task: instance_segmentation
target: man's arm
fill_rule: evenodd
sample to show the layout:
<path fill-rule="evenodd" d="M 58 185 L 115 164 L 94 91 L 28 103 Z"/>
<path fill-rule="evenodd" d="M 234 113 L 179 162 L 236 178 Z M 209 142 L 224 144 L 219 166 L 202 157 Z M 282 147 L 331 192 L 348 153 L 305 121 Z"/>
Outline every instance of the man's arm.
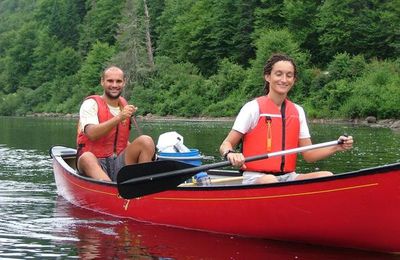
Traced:
<path fill-rule="evenodd" d="M 122 121 L 125 120 L 119 115 L 118 115 L 114 117 L 105 122 L 98 124 L 88 124 L 84 127 L 84 131 L 86 135 L 89 139 L 93 141 L 98 139 L 106 135 L 115 127 Z"/>
<path fill-rule="evenodd" d="M 84 133 L 91 141 L 96 140 L 106 135 L 115 127 L 121 122 L 132 115 L 137 109 L 134 105 L 126 105 L 119 114 L 108 120 L 106 122 L 98 123 L 97 112 L 97 103 L 95 102 L 91 104 L 89 103 L 82 106 L 80 112 L 81 121 Z"/>

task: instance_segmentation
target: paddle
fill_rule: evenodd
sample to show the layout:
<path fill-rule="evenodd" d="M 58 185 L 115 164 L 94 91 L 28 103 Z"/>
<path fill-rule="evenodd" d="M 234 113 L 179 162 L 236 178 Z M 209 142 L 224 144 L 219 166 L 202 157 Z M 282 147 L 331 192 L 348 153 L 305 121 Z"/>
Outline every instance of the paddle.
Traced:
<path fill-rule="evenodd" d="M 124 166 L 119 172 L 117 176 L 117 182 L 119 194 L 125 199 L 129 199 L 159 192 L 175 188 L 189 178 L 199 172 L 206 171 L 212 169 L 224 167 L 231 165 L 229 161 L 224 161 L 206 165 L 198 166 L 174 160 L 162 160 L 158 161 Z M 246 158 L 245 162 L 255 161 L 272 157 L 296 153 L 340 144 L 343 142 L 337 140 L 287 150 L 254 156 Z"/>

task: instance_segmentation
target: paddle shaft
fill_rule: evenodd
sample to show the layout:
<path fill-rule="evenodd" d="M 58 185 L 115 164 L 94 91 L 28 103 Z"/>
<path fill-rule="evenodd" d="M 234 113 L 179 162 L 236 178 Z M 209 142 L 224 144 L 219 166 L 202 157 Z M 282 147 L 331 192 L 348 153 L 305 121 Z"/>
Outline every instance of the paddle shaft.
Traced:
<path fill-rule="evenodd" d="M 134 115 L 132 115 L 131 118 L 132 122 L 133 122 L 135 127 L 137 131 L 139 136 L 143 135 L 143 133 L 136 120 L 136 116 Z"/>
<path fill-rule="evenodd" d="M 182 169 L 159 173 L 135 178 L 123 182 L 120 184 L 126 184 L 133 183 L 141 181 L 150 180 L 162 177 L 167 175 L 172 177 L 173 176 L 178 176 L 183 174 L 196 173 L 212 169 L 226 167 L 232 164 L 228 161 L 223 161 L 221 162 L 194 167 L 190 168 Z M 286 155 L 296 153 L 332 146 L 337 145 L 342 143 L 342 141 L 336 140 L 334 141 L 326 142 L 317 144 L 300 147 L 286 150 L 253 156 L 245 158 L 245 162 L 249 162 L 268 158 L 273 157 Z"/>
<path fill-rule="evenodd" d="M 236 177 L 230 177 L 214 178 L 210 180 L 212 184 L 221 183 L 226 183 L 230 182 L 241 181 L 243 180 L 243 176 L 238 176 Z M 198 185 L 194 182 L 189 182 L 191 183 L 183 183 L 178 186 L 178 187 L 193 186 Z"/>

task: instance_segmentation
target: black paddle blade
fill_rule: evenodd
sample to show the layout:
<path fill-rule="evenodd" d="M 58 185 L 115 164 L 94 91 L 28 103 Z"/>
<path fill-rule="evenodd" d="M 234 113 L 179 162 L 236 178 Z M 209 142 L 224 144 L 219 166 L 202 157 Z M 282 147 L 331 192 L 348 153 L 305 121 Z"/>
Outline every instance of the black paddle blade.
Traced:
<path fill-rule="evenodd" d="M 196 167 L 196 166 L 183 162 L 171 160 L 161 160 L 159 161 L 129 165 L 124 166 L 119 172 L 117 176 L 117 181 L 119 194 L 125 199 L 129 199 L 159 192 L 175 188 L 177 186 L 196 174 L 196 172 L 189 172 L 185 174 L 171 175 L 171 172 L 184 169 Z"/>

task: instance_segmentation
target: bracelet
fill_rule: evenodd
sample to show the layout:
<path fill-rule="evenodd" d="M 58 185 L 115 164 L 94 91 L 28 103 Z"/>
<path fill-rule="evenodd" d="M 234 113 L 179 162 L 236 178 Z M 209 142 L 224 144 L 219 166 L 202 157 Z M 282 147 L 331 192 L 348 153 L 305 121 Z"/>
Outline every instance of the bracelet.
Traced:
<path fill-rule="evenodd" d="M 236 151 L 229 149 L 231 150 L 226 150 L 228 151 L 224 152 L 223 156 L 226 161 L 227 159 L 227 157 L 229 153 L 233 153 Z"/>

